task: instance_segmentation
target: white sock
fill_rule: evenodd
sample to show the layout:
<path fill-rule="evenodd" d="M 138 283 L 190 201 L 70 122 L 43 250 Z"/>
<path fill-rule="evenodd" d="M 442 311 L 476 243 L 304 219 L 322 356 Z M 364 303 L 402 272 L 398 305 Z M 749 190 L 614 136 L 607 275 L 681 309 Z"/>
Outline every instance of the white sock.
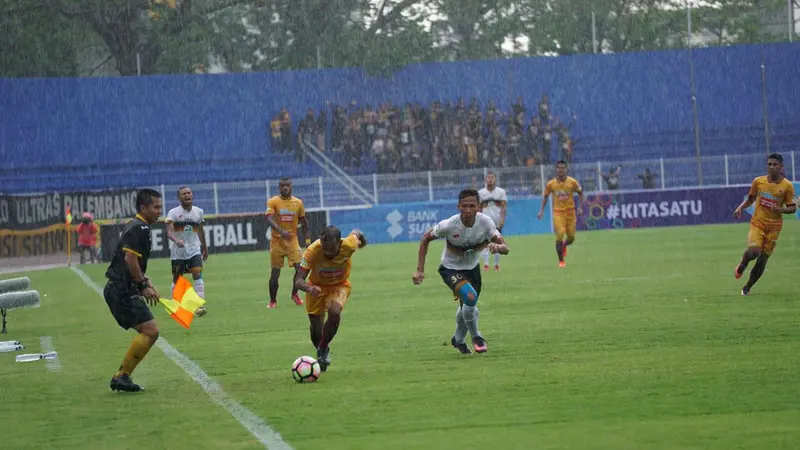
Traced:
<path fill-rule="evenodd" d="M 489 265 L 490 258 L 490 254 L 488 249 L 484 249 L 482 253 L 483 257 L 484 257 L 485 265 Z"/>
<path fill-rule="evenodd" d="M 463 316 L 461 306 L 457 310 L 456 319 L 457 327 L 454 336 L 456 344 L 464 343 L 468 329 L 467 324 Z"/>
<path fill-rule="evenodd" d="M 175 282 L 173 282 L 171 286 L 170 294 L 170 298 L 174 298 L 174 294 Z"/>
<path fill-rule="evenodd" d="M 193 285 L 195 290 L 199 297 L 205 299 L 204 284 L 204 280 L 202 278 L 194 280 Z"/>
<path fill-rule="evenodd" d="M 463 305 L 461 309 L 463 317 L 466 323 L 468 329 L 473 339 L 477 337 L 481 336 L 478 325 L 479 309 L 475 306 Z"/>
<path fill-rule="evenodd" d="M 499 266 L 500 253 L 495 253 L 494 256 L 494 260 L 495 266 Z"/>

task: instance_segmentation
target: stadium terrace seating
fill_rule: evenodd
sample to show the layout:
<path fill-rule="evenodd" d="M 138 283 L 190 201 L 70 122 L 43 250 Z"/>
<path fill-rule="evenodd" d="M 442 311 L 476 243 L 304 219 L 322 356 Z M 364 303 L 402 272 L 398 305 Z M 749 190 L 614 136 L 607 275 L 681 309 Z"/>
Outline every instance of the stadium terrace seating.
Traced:
<path fill-rule="evenodd" d="M 408 66 L 388 77 L 371 77 L 357 69 L 343 69 L 226 74 L 66 79 L 62 78 L 0 79 L 0 192 L 11 193 L 110 188 L 128 186 L 276 179 L 282 176 L 313 177 L 324 173 L 312 163 L 297 164 L 293 154 L 278 154 L 270 148 L 269 125 L 274 113 L 286 108 L 295 123 L 309 106 L 318 111 L 333 105 L 376 105 L 390 100 L 393 104 L 469 101 L 474 97 L 484 108 L 490 99 L 500 108 L 507 108 L 520 96 L 527 108 L 526 125 L 541 95 L 548 94 L 555 114 L 565 120 L 574 111 L 578 118 L 570 133 L 574 141 L 573 163 L 685 157 L 688 171 L 695 155 L 692 98 L 687 50 L 668 51 L 422 64 Z M 800 100 L 796 74 L 800 73 L 800 45 L 784 43 L 696 49 L 691 52 L 696 82 L 695 91 L 702 155 L 749 155 L 765 151 L 764 124 L 766 111 L 770 126 L 770 149 L 786 152 L 799 149 Z M 377 167 L 367 157 L 356 173 L 373 173 Z M 334 160 L 341 162 L 340 156 L 328 151 Z"/>

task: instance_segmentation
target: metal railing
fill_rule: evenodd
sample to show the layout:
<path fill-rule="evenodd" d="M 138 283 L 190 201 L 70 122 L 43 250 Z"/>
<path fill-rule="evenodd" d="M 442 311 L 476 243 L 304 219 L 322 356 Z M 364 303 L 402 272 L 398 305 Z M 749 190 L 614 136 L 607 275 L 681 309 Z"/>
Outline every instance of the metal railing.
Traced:
<path fill-rule="evenodd" d="M 293 194 L 302 199 L 307 210 L 324 209 L 351 209 L 368 207 L 378 203 L 403 203 L 454 200 L 458 192 L 465 187 L 483 187 L 485 175 L 490 171 L 496 174 L 499 186 L 505 189 L 510 197 L 540 196 L 547 181 L 555 176 L 555 166 L 543 166 L 496 168 L 480 168 L 451 171 L 430 171 L 406 173 L 348 176 L 348 182 L 343 184 L 340 178 L 324 177 L 293 179 Z M 618 189 L 644 189 L 645 185 L 639 176 L 648 167 L 654 176 L 655 188 L 673 188 L 699 186 L 719 186 L 749 184 L 755 176 L 766 173 L 766 159 L 763 153 L 756 154 L 709 156 L 701 157 L 703 183 L 699 181 L 696 158 L 665 158 L 642 160 L 601 161 L 571 164 L 568 174 L 579 180 L 587 192 L 608 190 L 608 185 L 602 175 L 619 166 Z M 202 184 L 191 186 L 195 195 L 195 204 L 205 210 L 206 214 L 258 213 L 265 211 L 267 198 L 278 193 L 278 179 L 252 181 Z M 786 177 L 796 180 L 796 160 L 794 151 L 783 154 Z M 168 204 L 179 186 L 160 185 Z M 351 183 L 357 183 L 359 188 L 352 187 Z"/>

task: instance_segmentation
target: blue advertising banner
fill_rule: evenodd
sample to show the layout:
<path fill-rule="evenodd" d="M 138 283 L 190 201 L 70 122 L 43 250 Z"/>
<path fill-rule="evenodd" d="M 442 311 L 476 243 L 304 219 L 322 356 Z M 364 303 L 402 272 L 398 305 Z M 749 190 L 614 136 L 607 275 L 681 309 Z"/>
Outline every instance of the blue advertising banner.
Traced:
<path fill-rule="evenodd" d="M 376 205 L 370 208 L 355 210 L 330 211 L 330 224 L 337 226 L 345 233 L 354 228 L 358 228 L 364 232 L 371 243 L 385 243 L 418 241 L 422 235 L 440 221 L 458 213 L 456 201 L 437 201 L 437 202 L 403 204 Z M 545 215 L 541 221 L 536 218 L 541 202 L 541 196 L 523 199 L 509 199 L 508 204 L 508 212 L 503 231 L 505 236 L 551 233 L 551 214 L 549 208 L 545 208 Z"/>
<path fill-rule="evenodd" d="M 800 194 L 798 191 L 800 188 L 800 183 L 798 182 L 793 182 L 793 184 L 795 191 L 796 197 L 799 193 Z M 796 217 L 799 221 L 800 219 L 800 209 L 798 209 L 798 211 L 796 213 Z"/>
<path fill-rule="evenodd" d="M 707 188 L 698 188 L 678 190 L 655 190 L 620 192 L 602 192 L 589 194 L 583 207 L 584 214 L 578 221 L 578 230 L 613 229 L 727 223 L 745 223 L 749 221 L 752 213 L 752 206 L 739 219 L 733 218 L 733 212 L 747 195 L 749 186 L 738 186 Z"/>

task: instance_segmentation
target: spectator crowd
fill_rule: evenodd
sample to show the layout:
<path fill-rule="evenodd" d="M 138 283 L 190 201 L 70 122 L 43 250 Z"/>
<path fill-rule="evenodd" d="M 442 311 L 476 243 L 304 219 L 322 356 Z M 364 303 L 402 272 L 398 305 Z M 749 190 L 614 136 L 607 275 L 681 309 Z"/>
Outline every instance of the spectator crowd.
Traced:
<path fill-rule="evenodd" d="M 532 166 L 554 162 L 552 155 L 571 163 L 573 156 L 573 140 L 569 132 L 578 117 L 573 113 L 568 123 L 553 115 L 548 95 L 542 95 L 535 112 L 530 113 L 519 96 L 507 110 L 501 110 L 490 100 L 483 106 L 474 97 L 467 105 L 462 97 L 453 104 L 437 102 L 427 105 L 410 102 L 401 107 L 388 102 L 377 105 L 359 105 L 355 100 L 345 107 L 328 103 L 318 113 L 310 107 L 295 125 L 292 121 L 292 114 L 285 108 L 273 116 L 270 125 L 271 149 L 286 153 L 294 152 L 299 161 L 305 160 L 305 146 L 310 143 L 323 152 L 331 151 L 347 171 L 357 170 L 368 159 L 374 159 L 379 173 L 387 173 L 496 167 Z M 328 113 L 333 118 L 328 124 Z"/>

